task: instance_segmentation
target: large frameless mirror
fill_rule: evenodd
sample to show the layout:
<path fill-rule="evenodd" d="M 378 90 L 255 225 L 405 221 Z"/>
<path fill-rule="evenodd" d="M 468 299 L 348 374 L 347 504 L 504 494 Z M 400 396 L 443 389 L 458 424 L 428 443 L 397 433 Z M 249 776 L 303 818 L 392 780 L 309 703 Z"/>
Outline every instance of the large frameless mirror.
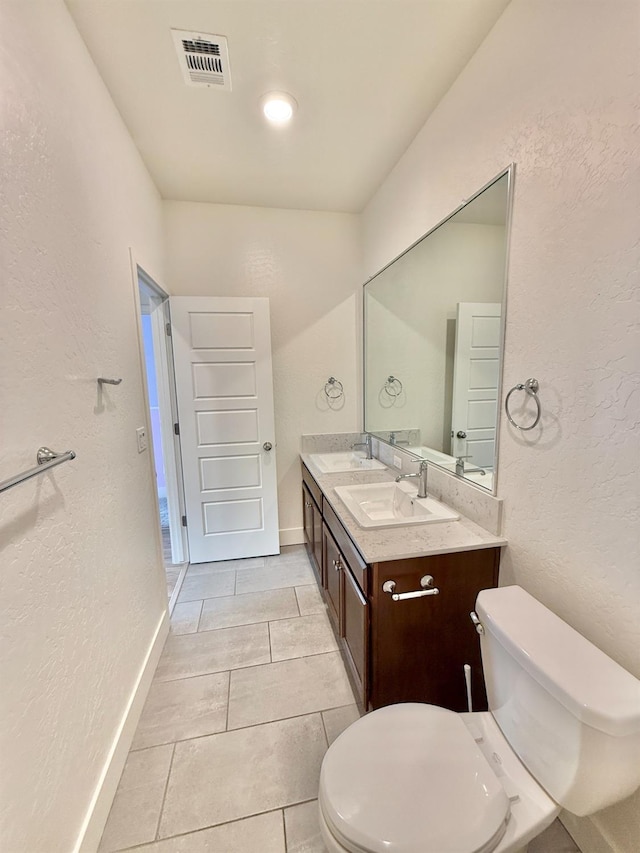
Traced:
<path fill-rule="evenodd" d="M 506 275 L 513 165 L 366 283 L 364 289 L 364 396 L 365 430 L 389 444 L 397 446 L 495 492 L 498 468 L 497 449 L 498 405 L 501 384 L 506 298 Z"/>

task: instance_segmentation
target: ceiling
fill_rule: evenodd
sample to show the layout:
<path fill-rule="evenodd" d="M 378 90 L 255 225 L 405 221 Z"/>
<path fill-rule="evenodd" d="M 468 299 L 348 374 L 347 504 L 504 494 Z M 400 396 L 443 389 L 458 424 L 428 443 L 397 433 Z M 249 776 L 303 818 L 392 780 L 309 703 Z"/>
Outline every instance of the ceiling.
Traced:
<path fill-rule="evenodd" d="M 67 6 L 163 198 L 177 200 L 289 208 L 357 212 L 362 210 L 502 13 L 510 0 L 66 0 Z M 190 87 L 185 84 L 170 31 L 174 28 L 227 36 L 232 89 Z M 291 93 L 300 105 L 292 123 L 285 127 L 268 126 L 259 111 L 259 97 L 272 89 Z"/>

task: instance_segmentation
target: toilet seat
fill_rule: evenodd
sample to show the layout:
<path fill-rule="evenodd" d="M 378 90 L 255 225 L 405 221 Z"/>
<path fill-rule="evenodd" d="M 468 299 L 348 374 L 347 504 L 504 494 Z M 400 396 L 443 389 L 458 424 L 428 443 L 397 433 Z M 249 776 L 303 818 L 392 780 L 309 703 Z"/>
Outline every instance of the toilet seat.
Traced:
<path fill-rule="evenodd" d="M 412 703 L 404 703 L 375 710 L 355 723 L 334 742 L 324 758 L 320 782 L 319 803 L 323 819 L 335 840 L 349 853 L 488 853 L 498 845 L 505 832 L 510 813 L 509 799 L 458 713 L 434 706 Z"/>

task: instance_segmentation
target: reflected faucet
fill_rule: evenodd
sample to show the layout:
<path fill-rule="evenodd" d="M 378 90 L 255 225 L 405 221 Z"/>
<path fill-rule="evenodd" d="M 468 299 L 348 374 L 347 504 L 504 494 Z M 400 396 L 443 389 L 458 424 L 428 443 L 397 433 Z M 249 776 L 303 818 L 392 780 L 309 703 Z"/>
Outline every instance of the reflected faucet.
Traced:
<path fill-rule="evenodd" d="M 469 473 L 479 473 L 483 476 L 486 475 L 486 471 L 482 468 L 478 467 L 474 468 L 465 468 L 464 460 L 472 457 L 467 455 L 465 456 L 460 456 L 456 458 L 456 462 L 455 471 L 456 474 L 462 476 Z"/>
<path fill-rule="evenodd" d="M 373 458 L 372 453 L 372 443 L 370 434 L 366 433 L 365 436 L 365 440 L 362 442 L 357 442 L 352 445 L 352 448 L 365 447 L 367 453 L 366 457 L 369 461 Z"/>
<path fill-rule="evenodd" d="M 410 441 L 397 439 L 396 432 L 392 431 L 389 434 L 389 443 L 394 446 L 399 445 L 409 445 Z"/>
<path fill-rule="evenodd" d="M 404 474 L 397 476 L 395 482 L 398 482 L 404 479 L 415 478 L 419 478 L 419 485 L 417 497 L 423 499 L 428 497 L 427 490 L 427 486 L 428 464 L 426 460 L 422 460 L 419 464 L 419 471 L 411 474 Z"/>

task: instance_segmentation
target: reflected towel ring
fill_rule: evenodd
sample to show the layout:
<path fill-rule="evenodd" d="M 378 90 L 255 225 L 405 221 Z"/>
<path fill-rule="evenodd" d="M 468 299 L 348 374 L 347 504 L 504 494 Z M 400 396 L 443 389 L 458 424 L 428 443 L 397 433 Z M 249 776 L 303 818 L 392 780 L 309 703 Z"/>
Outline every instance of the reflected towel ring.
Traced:
<path fill-rule="evenodd" d="M 391 375 L 387 379 L 383 387 L 388 396 L 395 398 L 401 395 L 403 390 L 403 385 L 401 381 L 397 378 Z"/>
<path fill-rule="evenodd" d="M 333 400 L 338 399 L 343 396 L 343 384 L 334 377 L 329 377 L 324 387 L 324 392 L 327 398 Z"/>
<path fill-rule="evenodd" d="M 505 400 L 505 409 L 509 422 L 517 429 L 521 431 L 527 431 L 533 429 L 539 422 L 541 415 L 541 405 L 537 393 L 539 389 L 539 384 L 536 379 L 530 378 L 523 384 L 521 383 L 514 386 L 508 393 Z M 532 424 L 528 426 L 521 426 L 515 422 L 509 410 L 509 400 L 512 394 L 516 390 L 524 390 L 528 395 L 534 399 L 537 409 L 537 414 Z"/>

